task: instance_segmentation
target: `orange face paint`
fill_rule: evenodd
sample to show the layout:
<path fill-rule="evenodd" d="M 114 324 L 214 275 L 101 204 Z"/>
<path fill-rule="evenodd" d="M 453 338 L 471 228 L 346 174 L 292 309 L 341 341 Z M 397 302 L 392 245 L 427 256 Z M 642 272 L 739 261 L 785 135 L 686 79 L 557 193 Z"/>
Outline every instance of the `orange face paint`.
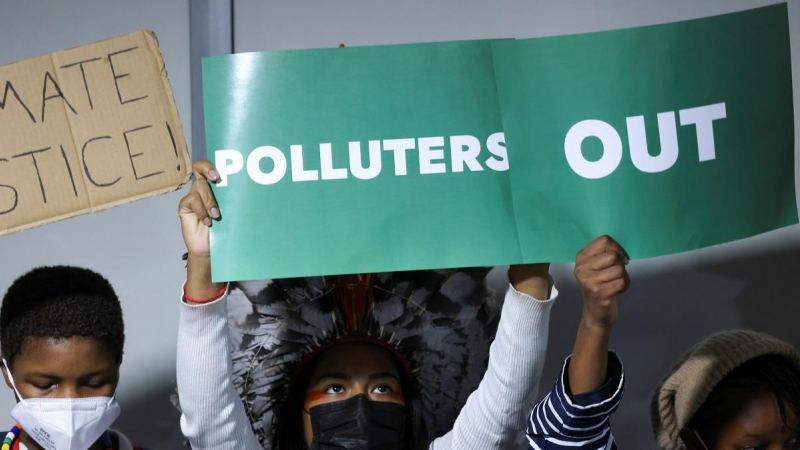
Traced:
<path fill-rule="evenodd" d="M 327 394 L 322 390 L 314 390 L 307 392 L 304 401 L 304 406 L 314 403 L 322 399 Z M 403 395 L 401 391 L 396 391 L 389 394 L 384 395 L 398 402 L 405 404 L 405 400 Z"/>
<path fill-rule="evenodd" d="M 325 393 L 321 390 L 314 390 L 306 393 L 305 399 L 304 403 L 307 405 L 314 402 L 318 401 L 324 397 Z"/>

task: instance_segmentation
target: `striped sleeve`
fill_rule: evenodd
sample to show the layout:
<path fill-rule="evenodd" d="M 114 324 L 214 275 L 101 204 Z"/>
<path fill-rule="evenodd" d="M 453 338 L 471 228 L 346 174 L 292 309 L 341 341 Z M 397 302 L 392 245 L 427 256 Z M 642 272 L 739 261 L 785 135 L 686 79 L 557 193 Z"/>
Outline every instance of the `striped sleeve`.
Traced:
<path fill-rule="evenodd" d="M 620 360 L 614 352 L 609 352 L 608 361 L 608 375 L 605 383 L 593 391 L 574 396 L 569 391 L 568 369 L 571 357 L 567 358 L 554 388 L 544 399 L 535 406 L 528 420 L 527 435 L 531 450 L 587 449 L 598 450 L 617 450 L 611 430 L 609 418 L 619 405 L 624 389 L 624 371 Z"/>

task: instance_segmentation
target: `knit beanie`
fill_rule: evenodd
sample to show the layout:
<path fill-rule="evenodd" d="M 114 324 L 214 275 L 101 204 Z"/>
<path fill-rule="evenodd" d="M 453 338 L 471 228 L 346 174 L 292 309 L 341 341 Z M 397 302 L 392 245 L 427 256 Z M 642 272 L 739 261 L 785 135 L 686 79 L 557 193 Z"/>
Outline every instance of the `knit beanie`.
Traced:
<path fill-rule="evenodd" d="M 722 379 L 734 369 L 750 360 L 763 355 L 773 354 L 787 357 L 800 367 L 800 355 L 790 344 L 761 333 L 744 330 L 730 330 L 712 335 L 695 346 L 680 359 L 656 390 L 651 401 L 651 422 L 654 435 L 661 449 L 666 450 L 687 450 L 679 435 L 681 429 L 687 425 L 708 396 Z"/>

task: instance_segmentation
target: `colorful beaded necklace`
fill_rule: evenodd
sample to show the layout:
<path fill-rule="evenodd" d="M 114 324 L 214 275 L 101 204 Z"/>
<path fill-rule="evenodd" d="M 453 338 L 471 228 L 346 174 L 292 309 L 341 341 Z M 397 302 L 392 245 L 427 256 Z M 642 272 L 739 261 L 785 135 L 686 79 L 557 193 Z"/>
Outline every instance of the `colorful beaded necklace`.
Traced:
<path fill-rule="evenodd" d="M 17 424 L 8 432 L 3 441 L 0 450 L 11 450 L 12 445 L 17 439 L 19 435 L 21 428 L 19 424 Z M 108 431 L 105 431 L 102 436 L 103 440 L 103 444 L 106 450 L 113 450 L 111 437 Z"/>

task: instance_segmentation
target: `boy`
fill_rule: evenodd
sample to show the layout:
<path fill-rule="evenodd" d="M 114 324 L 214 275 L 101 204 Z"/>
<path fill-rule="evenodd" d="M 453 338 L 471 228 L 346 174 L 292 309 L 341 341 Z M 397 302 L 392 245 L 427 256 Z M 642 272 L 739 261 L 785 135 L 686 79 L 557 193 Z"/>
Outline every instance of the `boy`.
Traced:
<path fill-rule="evenodd" d="M 124 327 L 119 300 L 107 280 L 91 270 L 66 266 L 36 268 L 17 279 L 7 291 L 0 308 L 0 349 L 2 353 L 2 371 L 7 385 L 14 390 L 18 402 L 10 414 L 17 423 L 5 436 L 0 450 L 26 449 L 31 450 L 137 450 L 124 435 L 108 428 L 119 415 L 120 409 L 115 400 L 124 341 Z"/>

